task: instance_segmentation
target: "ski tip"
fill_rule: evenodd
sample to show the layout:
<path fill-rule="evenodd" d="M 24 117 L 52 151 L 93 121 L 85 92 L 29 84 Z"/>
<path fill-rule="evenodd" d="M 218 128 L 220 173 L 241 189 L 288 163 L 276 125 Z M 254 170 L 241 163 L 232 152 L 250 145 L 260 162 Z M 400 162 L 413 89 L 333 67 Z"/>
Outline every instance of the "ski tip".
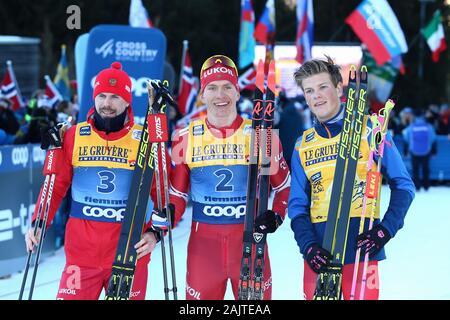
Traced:
<path fill-rule="evenodd" d="M 269 65 L 268 78 L 268 87 L 274 94 L 276 91 L 276 67 L 275 60 L 272 60 Z"/>
<path fill-rule="evenodd" d="M 264 92 L 264 62 L 260 59 L 258 63 L 257 69 L 256 80 L 256 87 L 262 92 Z"/>
<path fill-rule="evenodd" d="M 357 69 L 356 65 L 352 65 L 354 64 L 350 65 L 349 78 L 349 82 L 350 80 L 352 81 L 356 81 L 356 73 Z"/>
<path fill-rule="evenodd" d="M 360 81 L 366 83 L 367 83 L 368 77 L 368 70 L 366 65 L 362 65 L 360 69 Z"/>

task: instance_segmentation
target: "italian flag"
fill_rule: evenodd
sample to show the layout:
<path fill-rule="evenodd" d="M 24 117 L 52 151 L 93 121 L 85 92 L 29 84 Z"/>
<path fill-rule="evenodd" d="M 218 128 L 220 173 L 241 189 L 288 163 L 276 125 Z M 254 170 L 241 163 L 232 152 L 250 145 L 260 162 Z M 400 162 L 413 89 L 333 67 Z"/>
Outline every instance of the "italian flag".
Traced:
<path fill-rule="evenodd" d="M 432 52 L 432 59 L 434 62 L 438 62 L 440 53 L 444 51 L 447 47 L 445 40 L 444 29 L 441 21 L 441 14 L 438 9 L 434 14 L 432 19 L 428 25 L 421 30 Z"/>

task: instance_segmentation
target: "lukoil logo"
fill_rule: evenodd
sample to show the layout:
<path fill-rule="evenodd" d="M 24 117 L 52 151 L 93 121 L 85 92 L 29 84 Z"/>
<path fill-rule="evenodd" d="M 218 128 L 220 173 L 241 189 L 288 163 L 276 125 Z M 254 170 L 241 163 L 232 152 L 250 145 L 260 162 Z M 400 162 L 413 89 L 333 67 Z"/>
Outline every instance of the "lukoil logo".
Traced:
<path fill-rule="evenodd" d="M 107 208 L 105 209 L 97 207 L 85 206 L 84 206 L 82 211 L 85 216 L 92 217 L 101 218 L 99 217 L 104 217 L 108 219 L 114 219 L 118 222 L 120 222 L 123 218 L 123 214 L 122 214 L 125 210 L 125 208 L 120 209 L 118 210 L 111 208 Z"/>
<path fill-rule="evenodd" d="M 45 160 L 45 156 L 46 152 L 39 147 L 38 146 L 34 146 L 32 151 L 33 161 L 35 163 L 41 163 L 43 164 Z"/>
<path fill-rule="evenodd" d="M 146 42 L 138 41 L 117 41 L 114 39 L 110 39 L 99 47 L 95 48 L 95 53 L 102 56 L 103 59 L 114 54 L 115 60 L 122 61 L 131 61 L 150 62 L 154 60 L 158 54 L 158 50 L 153 49 L 149 49 Z"/>
<path fill-rule="evenodd" d="M 238 220 L 241 216 L 245 216 L 246 206 L 244 205 L 240 205 L 236 207 L 232 206 L 219 207 L 221 206 L 204 206 L 203 213 L 208 216 L 218 217 L 223 216 L 235 216 Z"/>
<path fill-rule="evenodd" d="M 27 164 L 29 159 L 29 152 L 27 147 L 17 147 L 19 148 L 14 148 L 12 152 L 12 162 L 14 165 L 18 165 L 22 164 L 25 168 Z"/>

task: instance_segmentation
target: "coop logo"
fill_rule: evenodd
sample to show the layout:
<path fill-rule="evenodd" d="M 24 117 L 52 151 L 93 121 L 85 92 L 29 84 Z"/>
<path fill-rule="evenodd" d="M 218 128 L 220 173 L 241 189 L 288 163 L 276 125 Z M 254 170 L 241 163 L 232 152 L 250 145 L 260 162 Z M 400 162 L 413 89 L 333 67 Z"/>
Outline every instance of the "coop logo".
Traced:
<path fill-rule="evenodd" d="M 29 152 L 27 147 L 17 147 L 19 148 L 14 148 L 12 152 L 12 161 L 13 165 L 23 165 L 23 167 L 26 167 L 27 164 L 29 159 Z"/>
<path fill-rule="evenodd" d="M 244 127 L 243 132 L 244 135 L 250 135 L 252 132 L 252 126 L 250 125 L 248 125 Z"/>
<path fill-rule="evenodd" d="M 305 137 L 305 142 L 309 142 L 309 141 L 313 140 L 314 136 L 315 136 L 315 132 L 313 132 L 309 134 Z"/>
<path fill-rule="evenodd" d="M 34 146 L 33 149 L 32 153 L 33 157 L 33 162 L 36 163 L 41 163 L 43 164 L 45 160 L 45 151 L 44 151 L 38 147 Z"/>
<path fill-rule="evenodd" d="M 95 218 L 105 218 L 109 220 L 114 220 L 118 222 L 120 222 L 123 218 L 123 214 L 122 214 L 125 210 L 125 208 L 119 209 L 118 210 L 111 208 L 102 208 L 98 207 L 84 206 L 82 211 L 85 216 Z"/>
<path fill-rule="evenodd" d="M 140 141 L 142 134 L 142 130 L 133 130 L 132 133 L 132 138 L 135 140 Z"/>
<path fill-rule="evenodd" d="M 193 135 L 196 136 L 203 135 L 204 133 L 204 128 L 203 123 L 202 125 L 198 125 L 193 127 Z"/>
<path fill-rule="evenodd" d="M 236 220 L 243 216 L 245 216 L 246 206 L 244 205 L 240 205 L 236 207 L 232 206 L 227 206 L 223 207 L 217 206 L 210 206 L 206 205 L 208 206 L 204 206 L 203 213 L 208 216 L 217 217 L 225 216 L 230 217 L 235 216 Z"/>
<path fill-rule="evenodd" d="M 84 127 L 80 127 L 80 136 L 87 136 L 91 134 L 91 127 L 89 126 L 82 126 Z"/>
<path fill-rule="evenodd" d="M 115 60 L 120 61 L 143 62 L 149 62 L 154 61 L 158 54 L 158 50 L 153 49 L 149 49 L 146 42 L 136 41 L 117 41 L 113 39 L 109 39 L 109 40 L 99 47 L 96 47 L 95 50 L 96 55 L 101 55 L 102 58 L 106 58 L 110 56 L 114 56 Z"/>

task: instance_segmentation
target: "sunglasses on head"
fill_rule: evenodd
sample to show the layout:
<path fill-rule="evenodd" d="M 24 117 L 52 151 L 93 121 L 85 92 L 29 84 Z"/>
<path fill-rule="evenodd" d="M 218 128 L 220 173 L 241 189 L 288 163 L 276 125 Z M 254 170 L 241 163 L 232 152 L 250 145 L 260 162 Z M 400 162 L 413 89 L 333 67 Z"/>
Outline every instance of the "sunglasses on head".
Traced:
<path fill-rule="evenodd" d="M 214 55 L 206 60 L 203 64 L 201 70 L 201 74 L 205 70 L 210 68 L 216 65 L 217 64 L 221 64 L 231 68 L 238 74 L 238 72 L 235 64 L 231 59 L 226 56 L 222 55 Z"/>

